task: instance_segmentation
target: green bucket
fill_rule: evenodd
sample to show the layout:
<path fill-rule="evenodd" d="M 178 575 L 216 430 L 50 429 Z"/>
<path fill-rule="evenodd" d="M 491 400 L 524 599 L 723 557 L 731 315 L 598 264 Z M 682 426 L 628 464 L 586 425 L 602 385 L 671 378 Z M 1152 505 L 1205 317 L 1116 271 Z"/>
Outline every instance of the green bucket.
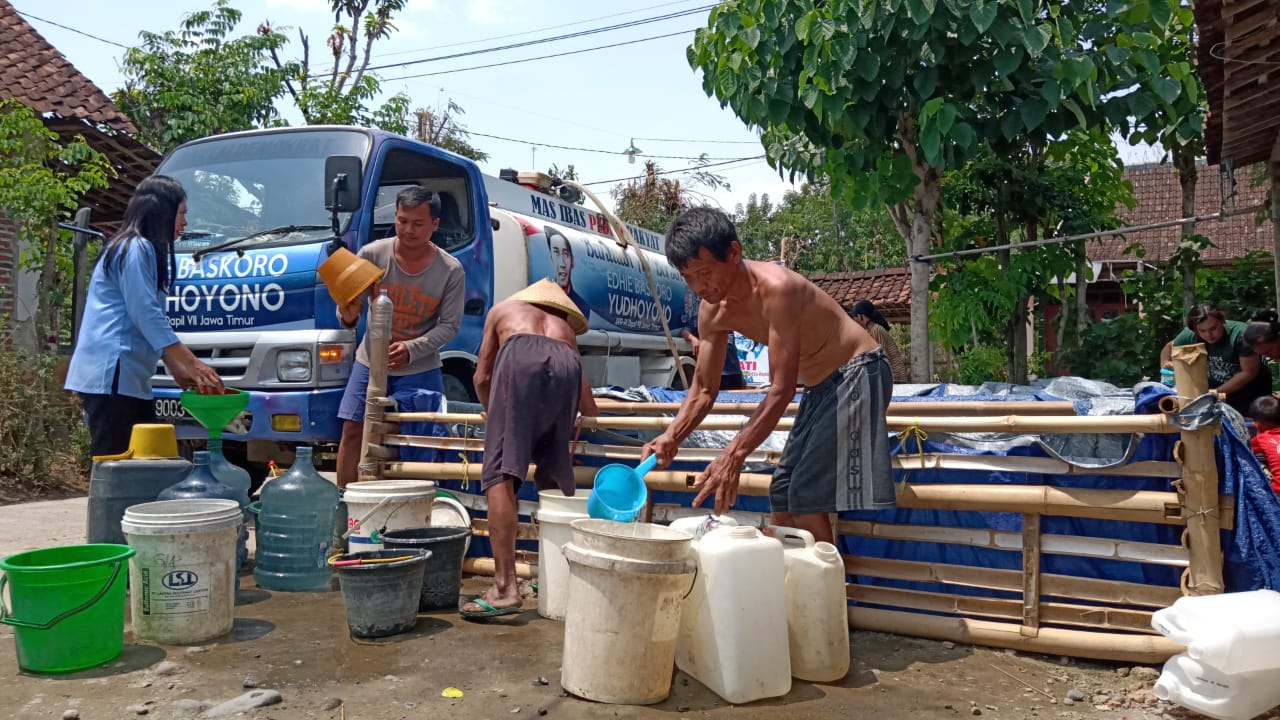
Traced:
<path fill-rule="evenodd" d="M 25 671 L 42 673 L 70 672 L 100 665 L 116 658 L 123 650 L 127 572 L 121 572 L 136 551 L 127 545 L 109 544 L 84 544 L 33 550 L 0 559 L 0 622 L 14 627 L 18 665 Z M 11 608 L 6 608 L 3 602 L 4 588 L 8 585 Z"/>

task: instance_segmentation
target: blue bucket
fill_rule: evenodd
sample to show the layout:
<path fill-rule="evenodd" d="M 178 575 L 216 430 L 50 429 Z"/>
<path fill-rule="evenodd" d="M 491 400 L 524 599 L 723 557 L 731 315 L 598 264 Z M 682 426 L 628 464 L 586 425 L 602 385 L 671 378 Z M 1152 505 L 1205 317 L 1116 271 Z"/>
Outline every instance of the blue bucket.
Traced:
<path fill-rule="evenodd" d="M 656 465 L 657 455 L 651 455 L 635 468 L 620 464 L 612 464 L 602 467 L 595 476 L 593 489 L 588 499 L 587 507 L 590 518 L 629 522 L 634 521 L 647 501 L 647 488 L 642 478 Z"/>

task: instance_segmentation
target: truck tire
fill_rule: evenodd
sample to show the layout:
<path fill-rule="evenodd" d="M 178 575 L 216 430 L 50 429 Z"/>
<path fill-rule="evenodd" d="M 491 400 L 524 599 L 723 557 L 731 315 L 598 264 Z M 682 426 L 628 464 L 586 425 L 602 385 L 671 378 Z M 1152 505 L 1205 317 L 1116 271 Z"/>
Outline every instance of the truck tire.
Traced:
<path fill-rule="evenodd" d="M 445 360 L 443 367 L 443 382 L 447 400 L 454 402 L 463 402 L 474 403 L 478 401 L 472 380 L 474 373 L 474 367 L 469 362 L 459 359 Z"/>

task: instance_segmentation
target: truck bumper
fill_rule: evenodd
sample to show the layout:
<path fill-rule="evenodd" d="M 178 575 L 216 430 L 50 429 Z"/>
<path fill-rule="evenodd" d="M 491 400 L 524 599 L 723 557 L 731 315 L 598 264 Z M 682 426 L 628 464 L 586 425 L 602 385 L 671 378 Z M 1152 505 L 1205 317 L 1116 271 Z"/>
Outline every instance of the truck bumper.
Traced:
<path fill-rule="evenodd" d="M 342 422 L 336 415 L 344 391 L 343 387 L 302 391 L 247 391 L 250 397 L 245 413 L 231 423 L 223 433 L 224 440 L 243 441 L 256 440 L 305 444 L 333 443 L 340 439 Z M 181 391 L 176 388 L 155 388 L 153 394 L 156 401 L 158 421 L 174 423 L 179 440 L 195 440 L 207 438 L 207 430 L 187 414 L 177 418 L 172 412 L 180 398 Z M 279 429 L 299 426 L 299 430 Z"/>

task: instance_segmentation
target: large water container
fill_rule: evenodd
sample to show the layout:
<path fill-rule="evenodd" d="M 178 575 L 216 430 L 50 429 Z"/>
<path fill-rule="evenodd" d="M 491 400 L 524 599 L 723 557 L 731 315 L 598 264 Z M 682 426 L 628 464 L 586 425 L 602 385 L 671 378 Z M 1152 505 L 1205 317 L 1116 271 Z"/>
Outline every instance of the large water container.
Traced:
<path fill-rule="evenodd" d="M 1280 704 L 1280 670 L 1267 670 L 1248 673 L 1228 674 L 1193 659 L 1186 652 L 1174 656 L 1165 663 L 1162 673 L 1152 691 L 1160 699 L 1181 705 L 1218 720 L 1248 720 Z"/>
<path fill-rule="evenodd" d="M 248 530 L 253 520 L 246 509 L 251 501 L 252 477 L 248 471 L 227 459 L 223 452 L 223 439 L 219 436 L 208 438 L 207 447 L 210 458 L 209 466 L 214 475 L 221 483 L 230 487 L 238 493 L 236 500 L 241 503 L 244 513 L 244 522 L 241 529 L 240 549 L 246 548 Z M 240 552 L 237 556 L 237 567 L 242 569 L 247 561 L 247 552 Z"/>
<path fill-rule="evenodd" d="M 813 682 L 833 682 L 841 679 L 847 674 L 850 663 L 850 647 L 844 566 L 837 548 L 829 542 L 815 542 L 812 533 L 792 528 L 776 527 L 774 536 L 784 540 L 786 578 L 787 618 L 792 677 Z"/>
<path fill-rule="evenodd" d="M 1280 593 L 1269 589 L 1244 592 L 1179 598 L 1172 606 L 1155 612 L 1152 617 L 1152 627 L 1176 642 L 1185 645 L 1189 657 L 1224 673 L 1233 674 L 1280 668 L 1280 655 L 1275 651 L 1280 645 Z"/>
<path fill-rule="evenodd" d="M 211 453 L 207 451 L 195 451 L 193 455 L 194 463 L 190 471 L 184 479 L 159 493 L 156 499 L 162 501 L 171 500 L 218 499 L 235 501 L 240 507 L 242 515 L 242 521 L 238 530 L 235 554 L 236 568 L 242 566 L 247 560 L 247 550 L 246 546 L 247 534 L 243 520 L 243 516 L 247 509 L 249 502 L 248 496 L 237 488 L 225 483 L 214 472 L 211 465 Z"/>
<path fill-rule="evenodd" d="M 332 571 L 326 561 L 332 547 L 335 516 L 340 497 L 338 488 L 314 469 L 311 447 L 299 446 L 296 450 L 296 458 L 288 472 L 264 485 L 260 495 L 256 540 L 257 547 L 254 577 L 260 587 L 273 590 L 294 591 L 325 589 L 331 583 Z"/>
<path fill-rule="evenodd" d="M 783 545 L 779 540 L 763 536 L 754 526 L 721 527 L 704 535 L 693 550 L 699 571 L 681 616 L 681 631 L 677 641 L 676 665 L 727 701 L 736 704 L 788 694 L 792 683 L 788 644 Z"/>
<path fill-rule="evenodd" d="M 121 521 L 127 508 L 134 505 L 155 501 L 162 490 L 182 480 L 191 471 L 192 463 L 179 457 L 165 458 L 132 458 L 94 462 L 91 471 L 87 510 L 87 542 L 91 544 L 104 543 L 123 545 L 127 544 L 121 528 Z"/>

